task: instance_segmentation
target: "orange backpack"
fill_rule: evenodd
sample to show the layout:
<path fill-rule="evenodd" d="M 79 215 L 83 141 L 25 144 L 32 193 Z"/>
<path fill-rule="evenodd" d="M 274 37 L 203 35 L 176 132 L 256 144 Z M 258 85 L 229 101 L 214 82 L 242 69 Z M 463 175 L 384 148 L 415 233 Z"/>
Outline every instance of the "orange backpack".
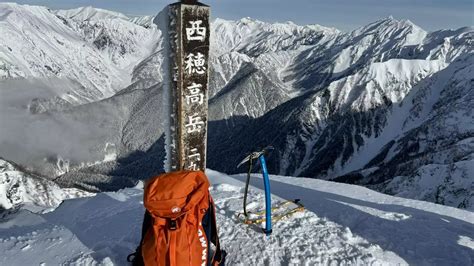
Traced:
<path fill-rule="evenodd" d="M 202 171 L 180 171 L 178 172 L 166 173 L 151 179 L 146 183 L 144 191 L 144 205 L 147 211 L 144 221 L 142 232 L 142 241 L 135 254 L 134 265 L 159 266 L 214 265 L 223 265 L 223 258 L 226 253 L 221 251 L 217 234 L 214 203 L 209 193 L 209 181 Z M 214 244 L 217 249 L 211 259 L 210 241 Z"/>

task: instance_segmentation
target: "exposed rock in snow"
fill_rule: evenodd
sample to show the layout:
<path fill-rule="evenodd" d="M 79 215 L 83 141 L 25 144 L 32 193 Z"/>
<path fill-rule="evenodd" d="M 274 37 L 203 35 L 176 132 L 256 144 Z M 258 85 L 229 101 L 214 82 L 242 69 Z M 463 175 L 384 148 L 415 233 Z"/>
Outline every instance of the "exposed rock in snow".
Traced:
<path fill-rule="evenodd" d="M 395 177 L 387 184 L 379 189 L 384 192 L 402 197 L 418 199 L 456 207 L 474 210 L 474 204 L 473 200 L 474 194 L 474 185 L 472 181 L 472 173 L 474 173 L 474 160 L 465 160 L 450 164 L 425 165 L 417 169 L 416 172 L 407 176 L 399 176 Z"/>

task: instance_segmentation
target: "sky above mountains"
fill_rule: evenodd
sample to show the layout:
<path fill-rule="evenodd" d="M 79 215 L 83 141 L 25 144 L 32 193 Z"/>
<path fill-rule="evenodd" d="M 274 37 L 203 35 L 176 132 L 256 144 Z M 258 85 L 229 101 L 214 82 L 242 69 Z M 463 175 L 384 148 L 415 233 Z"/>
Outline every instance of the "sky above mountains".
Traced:
<path fill-rule="evenodd" d="M 298 24 L 318 24 L 335 27 L 341 30 L 348 31 L 383 17 L 392 16 L 398 19 L 408 19 L 427 30 L 432 30 L 470 26 L 474 26 L 474 0 L 454 0 L 450 1 L 440 0 L 419 0 L 415 1 L 409 0 L 333 0 L 329 1 L 319 0 L 256 0 L 205 0 L 201 2 L 211 5 L 213 18 L 218 17 L 226 19 L 239 19 L 243 17 L 250 17 L 269 22 L 275 22 L 292 21 Z M 66 1 L 60 0 L 20 0 L 14 2 L 22 4 L 43 5 L 55 9 L 65 9 L 83 6 L 92 6 L 121 12 L 130 15 L 153 15 L 157 13 L 166 5 L 176 1 L 164 0 L 70 0 Z"/>

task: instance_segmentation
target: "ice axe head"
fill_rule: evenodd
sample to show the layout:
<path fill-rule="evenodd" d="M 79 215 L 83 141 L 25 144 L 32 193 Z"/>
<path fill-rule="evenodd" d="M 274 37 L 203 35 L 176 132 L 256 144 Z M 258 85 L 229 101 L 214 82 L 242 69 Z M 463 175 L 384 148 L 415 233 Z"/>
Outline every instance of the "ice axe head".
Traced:
<path fill-rule="evenodd" d="M 271 146 L 269 146 L 259 151 L 250 153 L 247 157 L 246 157 L 238 164 L 237 168 L 238 168 L 245 163 L 251 160 L 253 160 L 257 159 L 262 155 L 266 154 L 269 151 L 275 149 Z"/>

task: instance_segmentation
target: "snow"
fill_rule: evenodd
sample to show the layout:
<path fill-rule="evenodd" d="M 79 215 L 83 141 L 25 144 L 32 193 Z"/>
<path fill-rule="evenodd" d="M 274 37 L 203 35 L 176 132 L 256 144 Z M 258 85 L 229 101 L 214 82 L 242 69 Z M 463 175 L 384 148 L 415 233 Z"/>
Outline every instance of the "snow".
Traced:
<path fill-rule="evenodd" d="M 384 91 L 384 94 L 394 103 L 393 108 L 387 117 L 387 122 L 385 127 L 379 136 L 374 136 L 364 139 L 365 143 L 346 164 L 343 172 L 338 174 L 345 174 L 355 170 L 363 168 L 369 161 L 377 155 L 384 146 L 392 140 L 398 137 L 415 126 L 408 127 L 404 127 L 404 122 L 410 114 L 412 104 L 407 96 L 410 91 L 416 92 L 416 86 L 413 90 L 413 86 L 421 79 L 439 71 L 445 68 L 446 64 L 439 60 L 414 60 L 393 59 L 380 63 L 373 63 L 368 70 L 368 77 L 363 77 L 370 81 L 360 98 L 352 101 L 340 101 L 341 106 L 345 102 L 352 102 L 352 109 L 357 110 L 367 108 L 371 108 L 372 103 L 381 104 L 383 100 L 381 96 L 373 97 L 374 91 L 377 92 L 381 87 Z M 348 95 L 351 93 L 353 83 L 348 84 L 344 84 Z M 338 84 L 330 84 L 330 88 L 337 88 Z M 392 80 L 396 80 L 400 83 L 393 84 Z M 404 105 L 396 104 L 404 100 Z"/>
<path fill-rule="evenodd" d="M 54 209 L 65 199 L 91 196 L 94 194 L 72 188 L 61 189 L 57 184 L 53 182 L 34 175 L 25 173 L 10 163 L 0 158 L 0 218 L 2 209 L 13 209 L 21 207 L 36 212 L 46 212 Z"/>
<path fill-rule="evenodd" d="M 0 33 L 2 37 L 0 45 L 0 79 L 24 78 L 29 79 L 33 78 L 42 79 L 57 78 L 63 82 L 75 83 L 62 89 L 68 91 L 68 95 L 58 95 L 65 101 L 75 104 L 92 102 L 109 97 L 130 84 L 132 71 L 136 64 L 152 53 L 160 37 L 156 27 L 145 28 L 136 24 L 123 14 L 101 9 L 89 7 L 83 7 L 71 10 L 53 11 L 45 7 L 37 6 L 20 5 L 13 3 L 0 3 Z"/>
<path fill-rule="evenodd" d="M 464 236 L 460 236 L 458 242 L 459 245 L 462 245 L 467 247 L 473 250 L 474 252 L 474 243 L 473 239 L 469 238 L 471 237 Z"/>
<path fill-rule="evenodd" d="M 257 225 L 249 226 L 239 222 L 237 215 L 241 210 L 245 175 L 228 176 L 219 172 L 207 170 L 212 186 L 210 190 L 217 205 L 217 216 L 222 246 L 228 252 L 227 265 L 313 265 L 317 264 L 332 265 L 348 264 L 353 265 L 402 265 L 411 264 L 472 265 L 474 261 L 474 213 L 441 205 L 389 196 L 361 187 L 319 180 L 278 176 L 271 176 L 272 198 L 274 203 L 287 199 L 300 198 L 307 209 L 274 224 L 272 236 L 265 236 Z M 124 189 L 116 192 L 100 193 L 93 197 L 65 200 L 54 212 L 35 214 L 23 208 L 0 219 L 0 251 L 5 255 L 0 258 L 0 265 L 69 264 L 92 265 L 126 265 L 126 256 L 134 250 L 140 238 L 141 223 L 144 210 L 142 204 L 143 191 L 141 182 L 137 187 Z M 249 194 L 250 208 L 263 209 L 262 179 L 254 174 Z"/>
<path fill-rule="evenodd" d="M 287 177 L 272 176 L 272 193 L 285 199 L 300 198 L 308 210 L 314 213 L 319 217 L 323 217 L 351 230 L 354 235 L 361 236 L 372 244 L 378 245 L 385 251 L 392 251 L 407 263 L 412 264 L 459 264 L 468 265 L 472 264 L 474 257 L 472 250 L 461 248 L 456 244 L 460 236 L 474 237 L 474 213 L 431 203 L 388 196 L 362 187 L 344 184 L 338 184 L 320 180 L 301 178 L 292 179 Z M 263 189 L 263 182 L 258 176 L 252 180 L 254 185 Z M 234 176 L 243 181 L 246 175 Z M 453 261 L 460 258 L 457 262 Z"/>
<path fill-rule="evenodd" d="M 359 170 L 368 180 L 387 170 L 379 191 L 472 210 L 473 144 L 447 143 L 434 146 L 434 142 L 462 139 L 473 135 L 472 90 L 473 62 L 472 27 L 427 33 L 409 21 L 389 17 L 370 24 L 351 33 L 344 33 L 317 25 L 298 26 L 293 23 L 267 23 L 248 18 L 232 21 L 216 19 L 212 27 L 209 125 L 219 125 L 219 134 L 209 140 L 210 155 L 222 150 L 228 160 L 222 162 L 220 153 L 209 159 L 213 167 L 226 171 L 235 171 L 234 162 L 252 147 L 268 144 L 263 136 L 274 135 L 269 141 L 283 156 L 269 163 L 282 174 L 328 179 Z M 42 7 L 0 3 L 0 80 L 0 110 L 0 155 L 44 176 L 57 177 L 64 184 L 103 188 L 111 183 L 138 178 L 136 172 L 155 171 L 147 165 L 158 156 L 160 163 L 152 167 L 161 168 L 161 142 L 157 141 L 168 128 L 162 101 L 163 64 L 166 60 L 162 32 L 153 22 L 160 19 L 151 16 L 131 17 L 118 13 L 89 7 L 56 11 Z M 379 164 L 367 166 L 387 143 L 397 141 Z M 404 149 L 412 140 L 421 146 L 418 153 Z M 320 158 L 332 153 L 337 154 L 328 162 Z M 402 219 L 391 212 L 384 217 L 391 219 Z M 341 145 L 331 145 L 330 140 L 340 139 Z M 308 95 L 304 100 L 297 100 L 304 93 Z M 368 208 L 359 208 L 369 213 L 375 211 Z M 247 137 L 247 132 L 256 132 L 255 136 Z M 420 135 L 406 140 L 417 131 Z M 142 156 L 133 162 L 127 159 Z"/>
<path fill-rule="evenodd" d="M 474 160 L 466 160 L 447 165 L 441 164 L 431 164 L 420 167 L 413 175 L 407 177 L 399 176 L 396 177 L 386 185 L 386 190 L 395 195 L 400 197 L 413 198 L 439 203 L 451 206 L 462 207 L 472 211 L 474 208 L 473 204 L 471 203 L 474 192 L 474 185 L 472 179 L 472 173 L 474 173 Z"/>
<path fill-rule="evenodd" d="M 118 18 L 127 20 L 128 17 L 120 13 L 107 10 L 103 9 L 95 8 L 91 6 L 81 7 L 73 9 L 63 10 L 59 10 L 54 13 L 58 14 L 58 15 L 80 21 L 90 20 L 95 21 L 106 19 L 111 19 Z"/>
<path fill-rule="evenodd" d="M 18 78 L 42 78 L 57 77 L 65 80 L 70 79 L 75 80 L 83 86 L 82 91 L 75 92 L 88 102 L 111 96 L 120 88 L 127 85 L 129 81 L 124 78 L 124 73 L 111 63 L 109 59 L 98 54 L 93 44 L 85 43 L 83 37 L 73 30 L 73 26 L 55 15 L 46 7 L 19 5 L 12 3 L 0 3 L 0 34 L 2 38 L 2 44 L 0 48 L 0 58 L 5 70 L 0 73 L 1 79 Z"/>

